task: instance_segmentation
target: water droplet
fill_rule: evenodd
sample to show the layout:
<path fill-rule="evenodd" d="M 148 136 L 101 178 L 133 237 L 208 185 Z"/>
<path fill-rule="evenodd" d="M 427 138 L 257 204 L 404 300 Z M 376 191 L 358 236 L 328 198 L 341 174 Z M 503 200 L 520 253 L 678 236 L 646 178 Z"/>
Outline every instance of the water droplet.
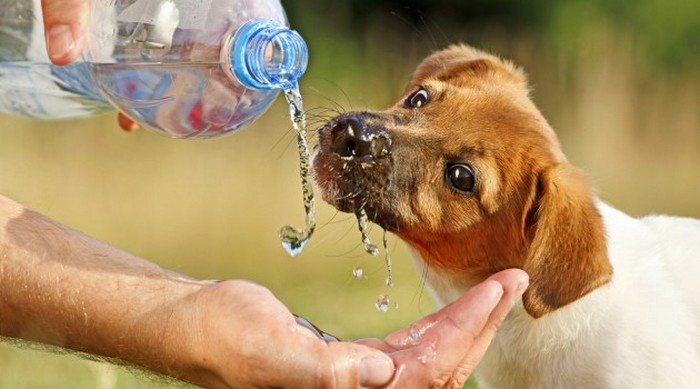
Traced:
<path fill-rule="evenodd" d="M 383 294 L 378 297 L 378 298 L 375 304 L 376 308 L 380 311 L 383 312 L 387 312 L 389 308 L 389 305 L 390 301 L 388 296 L 384 294 Z"/>
<path fill-rule="evenodd" d="M 361 267 L 357 266 L 353 268 L 352 273 L 353 277 L 357 279 L 361 279 L 363 276 L 363 270 Z"/>
<path fill-rule="evenodd" d="M 310 177 L 310 163 L 308 143 L 306 132 L 306 117 L 303 107 L 303 103 L 297 84 L 290 89 L 285 91 L 285 97 L 289 105 L 290 114 L 297 137 L 300 165 L 300 173 L 304 207 L 305 209 L 305 229 L 298 229 L 291 226 L 285 226 L 280 231 L 279 236 L 285 249 L 290 255 L 295 256 L 301 252 L 310 239 L 315 229 L 316 224 L 315 215 L 315 203 L 313 189 Z"/>
<path fill-rule="evenodd" d="M 281 239 L 283 248 L 292 256 L 296 256 L 301 252 L 310 239 L 310 236 L 307 236 L 304 240 L 300 240 L 304 234 L 291 226 L 285 226 L 280 232 L 280 239 Z"/>
<path fill-rule="evenodd" d="M 423 352 L 421 356 L 420 354 L 417 359 L 423 364 L 426 364 L 435 360 L 437 357 L 436 344 L 432 343 L 427 346 L 422 348 Z"/>

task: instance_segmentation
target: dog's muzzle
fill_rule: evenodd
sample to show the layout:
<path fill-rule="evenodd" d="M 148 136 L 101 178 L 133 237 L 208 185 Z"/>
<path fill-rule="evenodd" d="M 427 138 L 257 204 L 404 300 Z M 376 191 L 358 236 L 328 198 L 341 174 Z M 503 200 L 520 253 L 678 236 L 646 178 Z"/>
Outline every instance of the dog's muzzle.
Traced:
<path fill-rule="evenodd" d="M 374 163 L 381 159 L 390 157 L 392 149 L 392 144 L 390 135 L 386 130 L 369 125 L 357 116 L 341 117 L 331 124 L 330 129 L 330 150 L 344 159 L 367 163 Z"/>

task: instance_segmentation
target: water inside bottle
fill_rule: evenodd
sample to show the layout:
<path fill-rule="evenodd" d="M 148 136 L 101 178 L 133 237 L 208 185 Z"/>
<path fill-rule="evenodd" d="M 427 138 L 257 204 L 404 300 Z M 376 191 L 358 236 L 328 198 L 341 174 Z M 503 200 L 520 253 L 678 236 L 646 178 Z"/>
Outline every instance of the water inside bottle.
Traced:
<path fill-rule="evenodd" d="M 111 110 L 111 106 L 103 99 L 93 85 L 88 66 L 82 62 L 78 62 L 65 66 L 58 66 L 47 63 L 36 63 L 28 61 L 3 61 L 0 57 L 0 112 L 12 113 L 35 118 L 52 119 L 66 119 L 84 117 Z"/>
<path fill-rule="evenodd" d="M 309 150 L 306 129 L 305 113 L 303 109 L 303 102 L 297 83 L 293 88 L 284 91 L 285 97 L 288 103 L 293 127 L 296 133 L 300 164 L 300 174 L 303 198 L 303 203 L 305 211 L 305 228 L 301 229 L 296 228 L 290 225 L 286 225 L 280 230 L 279 235 L 283 246 L 290 255 L 295 256 L 301 252 L 310 239 L 315 229 L 316 224 L 315 217 L 315 205 L 314 194 L 310 176 L 310 163 Z"/>
<path fill-rule="evenodd" d="M 246 89 L 226 75 L 218 62 L 199 61 L 201 62 L 135 63 L 114 63 L 94 65 L 94 73 L 97 83 L 102 86 L 102 90 L 121 111 L 128 112 L 141 123 L 170 137 L 183 138 L 208 138 L 224 135 L 248 124 L 258 117 L 262 112 L 277 95 L 277 91 Z"/>

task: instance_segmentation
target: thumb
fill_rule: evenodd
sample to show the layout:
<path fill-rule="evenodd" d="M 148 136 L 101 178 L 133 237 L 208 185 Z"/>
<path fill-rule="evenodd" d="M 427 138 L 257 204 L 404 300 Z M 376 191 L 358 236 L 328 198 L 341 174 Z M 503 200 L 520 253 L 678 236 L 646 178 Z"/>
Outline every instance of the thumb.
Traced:
<path fill-rule="evenodd" d="M 293 346 L 293 353 L 282 348 L 278 350 L 279 360 L 268 367 L 265 373 L 265 383 L 267 387 L 304 388 L 372 388 L 383 387 L 389 383 L 394 374 L 394 361 L 385 353 L 363 345 L 345 342 L 332 341 L 327 343 L 313 338 L 313 345 L 303 342 Z"/>
<path fill-rule="evenodd" d="M 50 60 L 57 65 L 63 65 L 68 64 L 77 59 L 85 46 L 85 37 L 90 9 L 90 0 L 42 0 L 42 9 L 47 49 Z"/>
<path fill-rule="evenodd" d="M 390 357 L 384 353 L 362 345 L 343 342 L 329 342 L 326 353 L 320 359 L 316 367 L 316 381 L 313 386 L 342 388 L 359 387 L 367 388 L 384 386 L 389 383 L 394 374 L 394 363 Z"/>

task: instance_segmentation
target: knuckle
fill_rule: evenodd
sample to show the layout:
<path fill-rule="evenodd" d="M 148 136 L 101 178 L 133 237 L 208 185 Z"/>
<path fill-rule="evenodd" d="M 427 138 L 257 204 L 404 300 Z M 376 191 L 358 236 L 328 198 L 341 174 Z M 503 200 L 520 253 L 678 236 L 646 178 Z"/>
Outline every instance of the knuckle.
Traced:
<path fill-rule="evenodd" d="M 445 388 L 451 378 L 448 376 L 442 376 L 437 378 L 436 378 L 430 383 L 429 388 L 434 389 L 438 389 Z"/>
<path fill-rule="evenodd" d="M 445 389 L 460 389 L 464 387 L 465 380 L 456 379 L 455 377 L 451 377 L 445 384 L 442 388 Z"/>
<path fill-rule="evenodd" d="M 503 321 L 502 319 L 499 320 L 489 321 L 486 325 L 482 333 L 491 334 L 491 335 L 495 334 L 501 325 Z"/>
<path fill-rule="evenodd" d="M 462 388 L 469 378 L 473 369 L 470 365 L 462 365 L 457 368 L 453 373 L 446 387 L 451 388 Z"/>
<path fill-rule="evenodd" d="M 329 379 L 328 376 L 329 375 L 328 370 L 328 366 L 324 362 L 323 358 L 318 358 L 316 364 L 314 373 L 315 373 L 314 387 L 317 388 L 325 387 L 325 386 Z"/>
<path fill-rule="evenodd" d="M 337 371 L 336 367 L 328 353 L 324 353 L 323 356 L 319 356 L 316 366 L 316 379 L 314 385 L 315 388 L 324 389 L 330 389 L 337 388 Z"/>
<path fill-rule="evenodd" d="M 428 386 L 432 389 L 459 389 L 463 388 L 469 376 L 468 374 L 465 376 L 459 373 L 454 373 L 454 374 L 436 379 Z"/>

